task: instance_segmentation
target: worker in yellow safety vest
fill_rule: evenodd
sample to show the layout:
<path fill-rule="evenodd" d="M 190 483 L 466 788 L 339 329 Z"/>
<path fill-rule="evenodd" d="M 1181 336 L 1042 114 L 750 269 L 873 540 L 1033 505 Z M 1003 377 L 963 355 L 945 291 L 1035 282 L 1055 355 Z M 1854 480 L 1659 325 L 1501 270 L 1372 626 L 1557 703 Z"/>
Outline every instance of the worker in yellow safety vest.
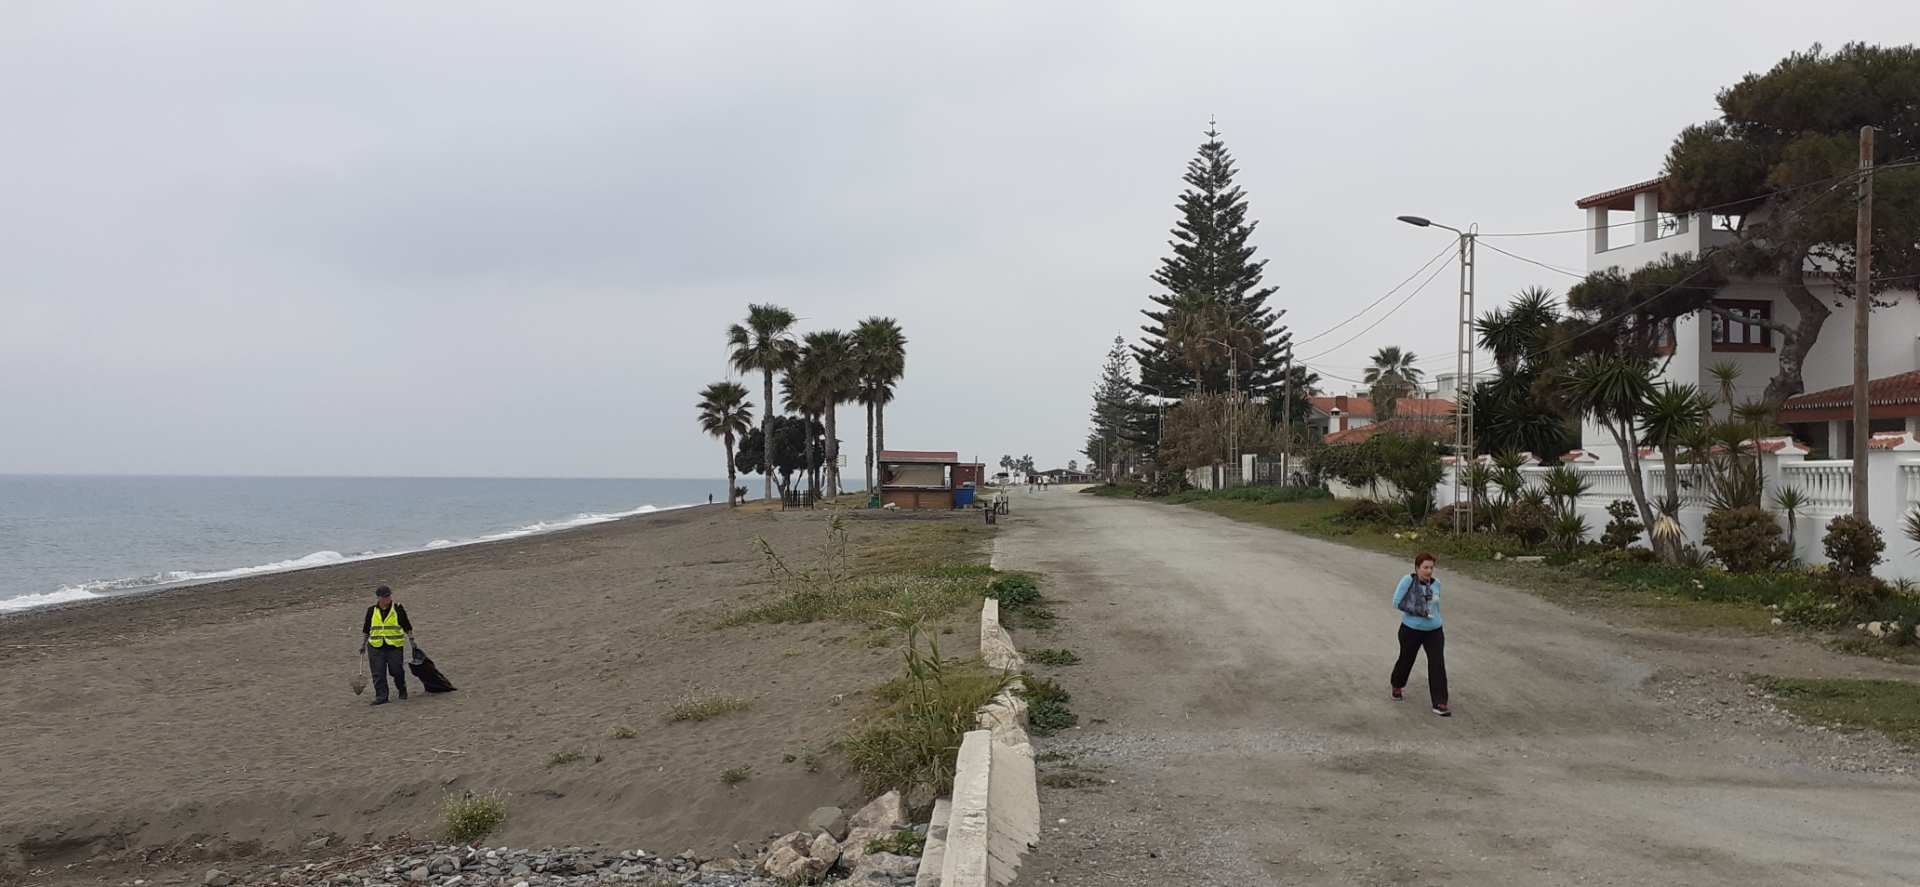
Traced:
<path fill-rule="evenodd" d="M 363 623 L 363 645 L 371 671 L 375 695 L 372 705 L 381 705 L 389 702 L 387 677 L 392 676 L 399 700 L 407 700 L 408 692 L 405 677 L 405 647 L 412 637 L 412 626 L 404 607 L 394 602 L 391 589 L 382 584 L 376 590 L 376 604 L 368 608 Z"/>

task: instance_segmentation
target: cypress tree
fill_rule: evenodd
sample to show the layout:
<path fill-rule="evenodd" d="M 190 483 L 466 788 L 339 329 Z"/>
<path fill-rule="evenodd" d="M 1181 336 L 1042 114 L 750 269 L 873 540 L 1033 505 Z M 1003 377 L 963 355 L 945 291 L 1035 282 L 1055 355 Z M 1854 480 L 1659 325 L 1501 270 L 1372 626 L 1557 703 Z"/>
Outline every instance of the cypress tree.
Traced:
<path fill-rule="evenodd" d="M 1254 260 L 1255 248 L 1247 243 L 1257 223 L 1247 221 L 1246 194 L 1234 184 L 1235 162 L 1211 121 L 1205 139 L 1183 178 L 1187 186 L 1178 203 L 1182 216 L 1171 232 L 1173 254 L 1164 258 L 1151 279 L 1163 290 L 1149 297 L 1154 304 L 1142 312 L 1150 322 L 1142 326 L 1143 341 L 1133 349 L 1141 373 L 1140 390 L 1168 398 L 1182 398 L 1196 389 L 1195 371 L 1168 339 L 1170 322 L 1183 295 L 1217 301 L 1231 328 L 1214 338 L 1243 341 L 1247 354 L 1237 357 L 1238 387 L 1249 396 L 1268 396 L 1283 377 L 1283 354 L 1290 336 L 1277 311 L 1266 304 L 1276 288 L 1261 286 L 1265 260 Z M 1214 369 L 1198 381 L 1206 391 L 1227 391 L 1227 362 L 1224 354 Z"/>

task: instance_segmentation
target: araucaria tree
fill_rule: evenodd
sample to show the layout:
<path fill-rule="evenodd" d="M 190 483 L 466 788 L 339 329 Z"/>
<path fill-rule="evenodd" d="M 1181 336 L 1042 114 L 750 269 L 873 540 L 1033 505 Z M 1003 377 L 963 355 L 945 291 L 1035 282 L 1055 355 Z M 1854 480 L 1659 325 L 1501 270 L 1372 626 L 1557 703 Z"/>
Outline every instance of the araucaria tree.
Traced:
<path fill-rule="evenodd" d="M 1092 430 L 1084 453 L 1090 461 L 1090 465 L 1112 477 L 1130 475 L 1134 457 L 1137 420 L 1146 410 L 1144 400 L 1135 388 L 1131 355 L 1123 337 L 1116 336 L 1103 364 L 1101 376 L 1093 395 Z"/>
<path fill-rule="evenodd" d="M 1139 389 L 1162 398 L 1179 399 L 1196 392 L 1224 392 L 1234 387 L 1247 396 L 1267 396 L 1280 379 L 1289 335 L 1279 320 L 1282 313 L 1267 305 L 1274 288 L 1261 286 L 1265 261 L 1253 259 L 1255 249 L 1248 242 L 1256 224 L 1246 219 L 1248 207 L 1244 192 L 1234 184 L 1235 164 L 1216 128 L 1210 127 L 1196 157 L 1188 165 L 1184 180 L 1188 186 L 1179 199 L 1181 218 L 1172 231 L 1172 253 L 1151 277 L 1162 291 L 1151 296 L 1142 342 L 1133 349 L 1140 371 Z"/>
<path fill-rule="evenodd" d="M 753 418 L 748 390 L 737 382 L 724 381 L 710 384 L 702 391 L 698 411 L 699 421 L 703 431 L 722 440 L 727 461 L 728 503 L 730 507 L 738 503 L 736 479 L 735 440 L 751 431 Z"/>
<path fill-rule="evenodd" d="M 790 331 L 796 319 L 790 310 L 771 304 L 750 305 L 746 324 L 733 324 L 728 332 L 731 366 L 740 373 L 761 372 L 763 379 L 762 452 L 774 454 L 768 461 L 778 464 L 781 460 L 774 438 L 773 419 L 776 414 L 774 400 L 774 380 L 776 373 L 784 373 L 792 367 L 797 358 L 798 349 Z M 774 482 L 771 472 L 766 472 L 764 497 L 772 499 Z"/>
<path fill-rule="evenodd" d="M 1798 319 L 1742 317 L 1737 322 L 1769 328 L 1778 343 L 1778 366 L 1762 397 L 1773 404 L 1804 391 L 1802 368 L 1833 308 L 1860 294 L 1854 293 L 1855 185 L 1860 127 L 1874 125 L 1876 161 L 1885 166 L 1874 174 L 1873 279 L 1896 280 L 1920 272 L 1920 167 L 1891 163 L 1920 155 L 1920 51 L 1913 46 L 1879 47 L 1855 43 L 1830 54 L 1817 45 L 1806 52 L 1792 54 L 1764 74 L 1751 74 L 1717 95 L 1720 118 L 1687 128 L 1676 138 L 1666 158 L 1661 210 L 1684 213 L 1710 209 L 1738 231 L 1733 244 L 1709 257 L 1686 257 L 1696 269 L 1703 259 L 1728 275 L 1774 279 Z M 1712 301 L 1721 280 L 1690 279 L 1664 304 L 1642 308 L 1657 318 L 1698 311 L 1725 315 Z M 1816 268 L 1832 271 L 1834 305 L 1809 286 L 1808 273 Z M 1910 288 L 1910 283 L 1895 283 L 1886 288 Z"/>

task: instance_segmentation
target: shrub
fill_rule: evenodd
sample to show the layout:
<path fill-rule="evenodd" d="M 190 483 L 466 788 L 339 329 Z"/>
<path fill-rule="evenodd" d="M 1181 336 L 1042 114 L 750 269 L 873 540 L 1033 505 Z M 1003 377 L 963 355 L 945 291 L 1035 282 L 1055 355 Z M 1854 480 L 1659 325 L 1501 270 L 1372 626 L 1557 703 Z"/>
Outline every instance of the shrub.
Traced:
<path fill-rule="evenodd" d="M 443 805 L 443 831 L 448 840 L 455 843 L 466 844 L 476 841 L 488 834 L 504 820 L 507 812 L 506 800 L 497 793 L 478 794 L 468 791 L 457 797 L 449 797 Z"/>
<path fill-rule="evenodd" d="M 1610 519 L 1603 532 L 1601 543 L 1611 549 L 1626 550 L 1636 541 L 1645 528 L 1643 523 L 1638 520 L 1638 509 L 1632 501 L 1622 499 L 1615 500 L 1606 507 Z"/>
<path fill-rule="evenodd" d="M 1748 573 L 1772 569 L 1791 562 L 1792 553 L 1774 516 L 1755 505 L 1710 512 L 1706 517 L 1703 541 L 1730 572 Z"/>
<path fill-rule="evenodd" d="M 1454 525 L 1454 515 L 1458 506 L 1450 504 L 1433 511 L 1428 521 L 1429 527 L 1436 530 L 1451 531 Z M 1491 525 L 1491 516 L 1484 502 L 1478 502 L 1472 512 L 1473 530 L 1487 530 Z"/>
<path fill-rule="evenodd" d="M 1023 685 L 1018 693 L 1027 702 L 1029 726 L 1036 735 L 1048 735 L 1061 730 L 1070 728 L 1077 724 L 1077 715 L 1066 706 L 1071 700 L 1071 694 L 1052 679 L 1037 678 L 1027 673 L 1022 680 Z"/>
<path fill-rule="evenodd" d="M 1880 529 L 1870 522 L 1861 520 L 1850 514 L 1836 516 L 1830 523 L 1824 538 L 1825 553 L 1832 562 L 1836 571 L 1851 576 L 1871 576 L 1873 567 L 1882 562 L 1885 543 Z"/>
<path fill-rule="evenodd" d="M 1781 604 L 1780 611 L 1781 618 L 1785 621 L 1817 628 L 1834 629 L 1854 622 L 1852 613 L 1843 610 L 1838 602 L 1827 596 L 1805 593 L 1793 596 Z"/>
<path fill-rule="evenodd" d="M 1529 499 L 1520 499 L 1508 507 L 1505 519 L 1504 529 L 1529 549 L 1536 547 L 1547 539 L 1552 528 L 1553 516 L 1548 507 Z"/>
<path fill-rule="evenodd" d="M 1379 524 L 1395 522 L 1395 511 L 1385 504 L 1371 499 L 1354 499 L 1337 515 L 1333 519 L 1338 522 L 1348 524 L 1362 524 L 1366 523 Z"/>
<path fill-rule="evenodd" d="M 910 828 L 896 830 L 887 836 L 870 840 L 865 847 L 867 854 L 882 853 L 889 853 L 902 856 L 919 857 L 923 854 L 926 836 L 922 833 Z"/>
<path fill-rule="evenodd" d="M 1190 489 L 1184 474 L 1176 471 L 1166 471 L 1140 485 L 1138 489 L 1138 495 L 1143 498 L 1161 498 L 1173 495 Z"/>
<path fill-rule="evenodd" d="M 1028 659 L 1039 664 L 1058 667 L 1077 665 L 1082 661 L 1077 653 L 1070 649 L 1056 649 L 1049 648 L 1034 650 L 1027 654 Z"/>
<path fill-rule="evenodd" d="M 1003 607 L 1015 609 L 1030 606 L 1038 602 L 1041 597 L 1037 584 L 1030 575 L 1019 573 L 1010 573 L 995 579 L 988 585 L 987 596 L 999 601 Z"/>
<path fill-rule="evenodd" d="M 752 766 L 739 766 L 724 770 L 720 775 L 720 781 L 726 786 L 736 786 L 751 778 Z"/>

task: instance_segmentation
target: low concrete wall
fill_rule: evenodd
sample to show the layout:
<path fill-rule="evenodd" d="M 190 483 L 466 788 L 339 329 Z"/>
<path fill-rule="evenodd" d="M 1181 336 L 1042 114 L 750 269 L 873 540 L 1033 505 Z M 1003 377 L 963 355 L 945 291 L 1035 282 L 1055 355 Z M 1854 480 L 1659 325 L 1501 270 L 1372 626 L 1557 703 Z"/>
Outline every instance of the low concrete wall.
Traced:
<path fill-rule="evenodd" d="M 978 729 L 965 734 L 959 753 L 952 798 L 936 801 L 927 844 L 916 880 L 916 887 L 986 887 L 1012 884 L 1023 856 L 1039 838 L 1037 773 L 1030 739 L 1026 731 L 1027 707 L 1016 692 L 1020 685 L 1017 678 L 977 713 Z M 991 667 L 1015 674 L 1024 668 L 1024 661 L 999 619 L 998 600 L 988 599 L 983 604 L 981 619 L 981 657 Z"/>

